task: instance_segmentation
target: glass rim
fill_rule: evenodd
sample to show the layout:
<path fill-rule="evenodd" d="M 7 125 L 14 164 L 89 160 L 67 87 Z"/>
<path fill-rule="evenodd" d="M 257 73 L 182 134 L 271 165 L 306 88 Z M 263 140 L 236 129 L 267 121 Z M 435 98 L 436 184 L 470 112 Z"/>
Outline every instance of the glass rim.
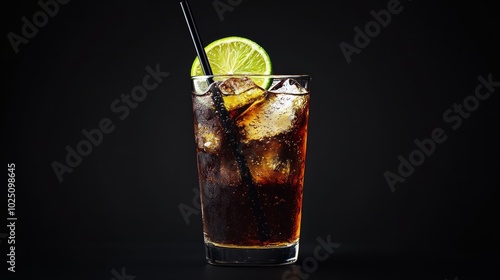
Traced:
<path fill-rule="evenodd" d="M 218 74 L 214 75 L 205 75 L 191 76 L 191 79 L 204 79 L 213 78 L 234 77 L 247 77 L 266 78 L 277 79 L 292 78 L 296 79 L 303 78 L 311 79 L 311 76 L 306 74 Z"/>

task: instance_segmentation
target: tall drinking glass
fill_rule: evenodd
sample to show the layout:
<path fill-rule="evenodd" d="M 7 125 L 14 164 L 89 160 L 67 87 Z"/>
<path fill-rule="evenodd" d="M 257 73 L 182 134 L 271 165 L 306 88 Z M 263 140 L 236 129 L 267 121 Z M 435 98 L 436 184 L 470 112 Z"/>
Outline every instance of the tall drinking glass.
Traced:
<path fill-rule="evenodd" d="M 298 258 L 306 152 L 310 94 L 309 87 L 311 78 L 306 75 L 217 75 L 192 77 L 192 95 L 195 139 L 202 212 L 203 230 L 207 261 L 211 264 L 230 265 L 276 265 L 294 263 Z M 224 108 L 217 107 L 215 95 L 222 96 Z"/>

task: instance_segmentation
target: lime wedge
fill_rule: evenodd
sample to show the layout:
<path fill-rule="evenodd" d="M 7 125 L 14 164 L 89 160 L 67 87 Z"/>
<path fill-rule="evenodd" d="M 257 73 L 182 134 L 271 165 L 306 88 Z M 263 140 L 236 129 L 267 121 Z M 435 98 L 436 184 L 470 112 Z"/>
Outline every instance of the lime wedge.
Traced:
<path fill-rule="evenodd" d="M 231 36 L 216 40 L 205 47 L 210 66 L 214 75 L 243 74 L 268 75 L 272 73 L 272 65 L 268 54 L 262 47 L 255 42 L 249 39 L 237 36 Z M 191 72 L 191 76 L 199 76 L 204 74 L 197 56 L 192 65 Z M 253 82 L 266 90 L 270 85 L 272 79 L 266 78 L 252 78 Z"/>

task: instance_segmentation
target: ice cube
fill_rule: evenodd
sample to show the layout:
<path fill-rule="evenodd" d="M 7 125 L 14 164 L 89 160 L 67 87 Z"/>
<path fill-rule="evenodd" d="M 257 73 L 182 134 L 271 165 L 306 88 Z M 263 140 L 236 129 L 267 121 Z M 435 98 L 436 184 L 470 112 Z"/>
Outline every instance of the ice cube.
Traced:
<path fill-rule="evenodd" d="M 236 186 L 241 185 L 241 178 L 236 161 L 232 159 L 225 157 L 221 157 L 220 155 L 203 152 L 198 152 L 198 165 L 201 178 L 204 178 L 204 183 L 214 186 Z"/>
<path fill-rule="evenodd" d="M 244 78 L 229 78 L 220 83 L 219 87 L 222 93 L 226 95 L 238 95 L 257 86 L 251 79 L 247 77 L 242 77 Z"/>
<path fill-rule="evenodd" d="M 267 141 L 251 141 L 243 152 L 245 155 L 246 161 L 254 181 L 259 184 L 281 184 L 288 183 L 290 178 L 291 163 L 291 159 L 289 154 L 290 148 L 286 140 L 282 139 L 275 139 Z"/>
<path fill-rule="evenodd" d="M 193 112 L 195 116 L 195 140 L 199 149 L 211 153 L 217 153 L 220 148 L 223 130 L 215 114 L 213 101 L 210 96 L 206 95 L 204 96 L 193 96 Z"/>
<path fill-rule="evenodd" d="M 269 91 L 271 92 L 278 93 L 299 94 L 304 94 L 308 93 L 307 89 L 306 89 L 299 84 L 296 80 L 292 79 L 286 79 L 274 85 Z"/>
<path fill-rule="evenodd" d="M 223 95 L 223 98 L 226 109 L 230 111 L 241 108 L 259 100 L 264 98 L 266 91 L 254 83 L 251 79 L 247 77 L 241 78 L 229 78 L 218 85 Z"/>
<path fill-rule="evenodd" d="M 301 94 L 294 94 L 269 92 L 263 100 L 253 104 L 236 119 L 236 122 L 244 142 L 272 137 L 280 134 L 289 132 L 300 119 L 305 117 L 304 114 L 307 109 L 309 95 Z M 295 88 L 298 90 L 301 88 Z"/>
<path fill-rule="evenodd" d="M 205 125 L 199 124 L 198 125 L 197 138 L 199 148 L 204 150 L 205 151 L 211 153 L 216 153 L 219 151 L 220 145 L 221 144 L 220 137 L 220 136 L 216 133 L 220 131 L 213 131 L 213 128 L 210 128 Z"/>
<path fill-rule="evenodd" d="M 237 162 L 234 158 L 226 156 L 221 156 L 221 163 L 220 167 L 219 176 L 215 177 L 217 181 L 222 185 L 229 186 L 236 186 L 241 185 L 241 181 L 242 181 L 239 169 L 239 166 Z"/>

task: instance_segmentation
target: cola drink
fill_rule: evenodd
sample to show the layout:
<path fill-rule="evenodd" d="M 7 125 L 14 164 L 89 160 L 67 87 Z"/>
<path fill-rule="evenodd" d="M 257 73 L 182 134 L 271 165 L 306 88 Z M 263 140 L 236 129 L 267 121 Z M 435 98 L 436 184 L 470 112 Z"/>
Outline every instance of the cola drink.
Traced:
<path fill-rule="evenodd" d="M 269 88 L 265 89 L 255 83 L 263 84 L 263 77 L 239 76 L 216 77 L 213 84 L 207 86 L 205 76 L 198 79 L 193 76 L 193 91 L 192 95 L 194 122 L 194 130 L 201 201 L 204 239 L 207 248 L 219 248 L 214 254 L 221 253 L 220 248 L 265 250 L 285 248 L 296 258 L 300 233 L 308 124 L 310 95 L 309 88 L 310 76 L 272 76 L 266 77 Z M 217 90 L 222 96 L 229 120 L 223 121 L 212 96 Z M 250 174 L 248 179 L 244 175 L 245 170 Z M 236 140 L 236 145 L 229 142 Z M 209 254 L 213 257 L 214 251 Z"/>

